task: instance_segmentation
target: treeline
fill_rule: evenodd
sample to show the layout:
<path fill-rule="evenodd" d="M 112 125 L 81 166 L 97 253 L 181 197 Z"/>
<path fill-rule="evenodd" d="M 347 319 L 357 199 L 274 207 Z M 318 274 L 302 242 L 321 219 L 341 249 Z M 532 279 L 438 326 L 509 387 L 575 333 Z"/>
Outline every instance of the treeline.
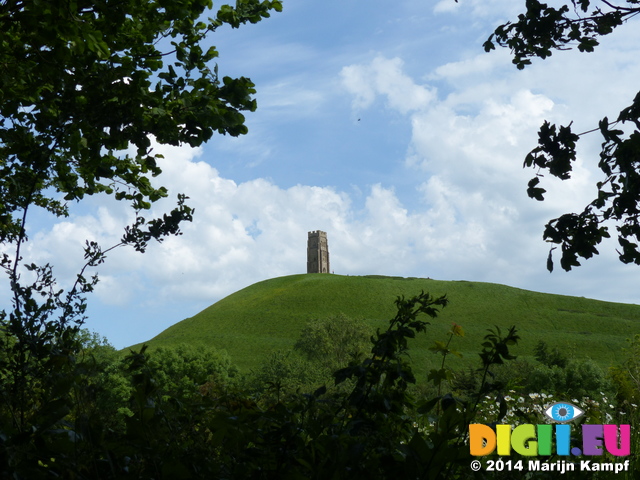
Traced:
<path fill-rule="evenodd" d="M 461 326 L 453 324 L 448 338 L 435 340 L 431 349 L 442 358 L 425 381 L 417 382 L 410 365 L 408 340 L 424 332 L 447 300 L 424 294 L 396 301 L 398 311 L 385 331 L 371 332 L 366 323 L 340 315 L 308 323 L 292 351 L 274 353 L 260 370 L 241 376 L 224 351 L 184 345 L 131 352 L 124 356 L 102 339 L 76 327 L 67 327 L 39 341 L 12 340 L 9 329 L 2 330 L 4 348 L 0 354 L 1 403 L 0 408 L 0 477 L 19 479 L 59 478 L 72 479 L 205 479 L 509 478 L 513 472 L 472 472 L 467 436 L 469 423 L 547 423 L 530 406 L 543 400 L 539 396 L 609 398 L 613 408 L 592 401 L 580 422 L 604 424 L 603 415 L 623 415 L 637 426 L 635 408 L 640 397 L 640 339 L 632 342 L 625 362 L 606 374 L 591 362 L 575 360 L 541 342 L 536 349 L 536 362 L 524 363 L 511 353 L 519 338 L 514 326 L 505 332 L 492 328 L 481 342 L 478 367 L 456 372 L 449 367 L 448 357 L 455 354 L 455 337 L 465 335 Z M 633 456 L 640 450 L 635 440 Z"/>

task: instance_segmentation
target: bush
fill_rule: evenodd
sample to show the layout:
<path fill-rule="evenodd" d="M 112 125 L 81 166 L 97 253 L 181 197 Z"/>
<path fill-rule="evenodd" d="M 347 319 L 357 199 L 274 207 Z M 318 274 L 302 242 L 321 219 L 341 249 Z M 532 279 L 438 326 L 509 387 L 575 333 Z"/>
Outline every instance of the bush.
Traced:
<path fill-rule="evenodd" d="M 332 372 L 347 365 L 349 361 L 359 359 L 369 351 L 371 347 L 370 339 L 374 330 L 362 320 L 351 318 L 341 313 L 322 319 L 315 319 L 310 321 L 304 326 L 294 347 L 295 350 L 303 355 L 310 361 L 315 363 L 325 369 Z"/>
<path fill-rule="evenodd" d="M 327 381 L 327 377 L 312 364 L 294 352 L 277 351 L 272 353 L 260 370 L 254 373 L 249 383 L 250 389 L 257 394 L 268 404 L 279 402 L 289 395 L 299 390 L 308 391 L 313 391 L 317 385 Z"/>
<path fill-rule="evenodd" d="M 640 403 L 640 334 L 636 334 L 632 339 L 628 339 L 629 347 L 624 351 L 626 358 L 618 365 L 612 366 L 609 372 L 609 376 L 616 391 L 616 398 L 622 409 L 627 411 L 631 410 L 635 410 Z"/>
<path fill-rule="evenodd" d="M 537 364 L 529 371 L 522 390 L 525 392 L 543 392 L 551 394 L 557 394 L 566 393 L 567 378 L 567 374 L 566 370 L 556 365 L 550 366 L 542 364 Z"/>
<path fill-rule="evenodd" d="M 196 346 L 184 344 L 179 344 L 171 347 L 159 347 L 150 352 L 148 365 L 152 370 L 158 390 L 164 395 L 180 399 L 185 399 L 199 396 L 199 387 L 208 382 L 229 385 L 238 380 L 238 371 L 226 351 L 219 351 L 213 347 Z"/>
<path fill-rule="evenodd" d="M 549 367 L 557 366 L 564 369 L 568 363 L 568 356 L 557 347 L 550 351 L 545 341 L 540 340 L 534 348 L 534 355 L 536 359 L 539 362 Z"/>

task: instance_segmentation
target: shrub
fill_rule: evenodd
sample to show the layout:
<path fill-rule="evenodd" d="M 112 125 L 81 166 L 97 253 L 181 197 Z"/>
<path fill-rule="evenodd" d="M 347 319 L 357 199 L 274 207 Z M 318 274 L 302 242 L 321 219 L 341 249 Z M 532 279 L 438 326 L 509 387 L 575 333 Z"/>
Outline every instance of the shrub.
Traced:
<path fill-rule="evenodd" d="M 360 358 L 370 350 L 371 346 L 370 340 L 373 330 L 363 320 L 351 318 L 342 313 L 322 319 L 315 319 L 308 322 L 303 328 L 293 348 L 302 354 L 310 361 L 315 363 L 332 372 L 347 365 L 349 361 Z"/>

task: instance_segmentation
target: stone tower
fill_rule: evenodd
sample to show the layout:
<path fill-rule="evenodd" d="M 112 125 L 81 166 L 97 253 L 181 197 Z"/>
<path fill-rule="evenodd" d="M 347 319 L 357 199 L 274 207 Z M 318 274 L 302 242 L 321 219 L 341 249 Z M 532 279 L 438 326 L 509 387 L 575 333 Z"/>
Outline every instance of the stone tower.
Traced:
<path fill-rule="evenodd" d="M 307 261 L 307 273 L 330 273 L 330 268 L 327 235 L 325 231 L 316 231 L 308 232 Z"/>

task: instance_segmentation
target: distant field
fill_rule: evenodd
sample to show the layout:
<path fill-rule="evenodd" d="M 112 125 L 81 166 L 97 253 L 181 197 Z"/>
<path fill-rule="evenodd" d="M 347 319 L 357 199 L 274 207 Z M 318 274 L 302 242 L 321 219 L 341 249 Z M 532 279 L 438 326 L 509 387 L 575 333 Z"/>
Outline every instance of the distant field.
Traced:
<path fill-rule="evenodd" d="M 243 371 L 254 369 L 274 350 L 291 348 L 307 320 L 339 313 L 364 319 L 374 327 L 384 328 L 395 313 L 394 299 L 398 296 L 410 297 L 424 291 L 436 296 L 446 294 L 450 303 L 432 323 L 425 334 L 419 335 L 410 345 L 410 353 L 416 372 L 421 375 L 441 359 L 427 349 L 434 340 L 444 340 L 452 321 L 460 324 L 466 332 L 465 338 L 456 338 L 454 347 L 465 355 L 462 359 L 452 358 L 450 367 L 471 365 L 477 362 L 481 342 L 488 329 L 496 325 L 503 329 L 516 324 L 522 339 L 513 352 L 522 357 L 531 357 L 536 343 L 542 339 L 551 347 L 557 346 L 572 352 L 577 357 L 589 357 L 606 367 L 618 359 L 627 339 L 640 332 L 640 306 L 606 302 L 574 297 L 538 293 L 496 284 L 459 281 L 440 281 L 428 279 L 376 276 L 347 276 L 324 274 L 303 274 L 276 278 L 257 283 L 228 296 L 194 316 L 177 323 L 146 343 L 151 347 L 183 343 L 212 345 L 229 353 L 234 363 Z"/>

